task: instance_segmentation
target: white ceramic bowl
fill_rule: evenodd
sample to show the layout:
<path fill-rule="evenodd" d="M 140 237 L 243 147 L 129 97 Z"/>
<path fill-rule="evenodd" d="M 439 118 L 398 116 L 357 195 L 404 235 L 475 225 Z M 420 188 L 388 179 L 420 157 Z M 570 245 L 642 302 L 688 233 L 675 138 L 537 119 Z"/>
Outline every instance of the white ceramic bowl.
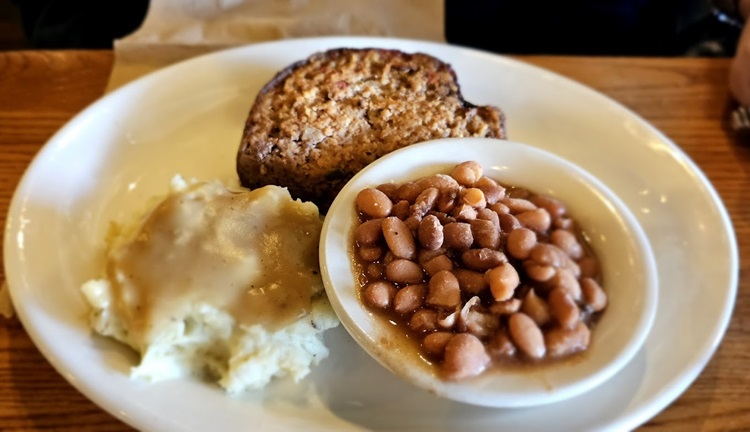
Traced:
<path fill-rule="evenodd" d="M 320 245 L 320 263 L 327 294 L 343 325 L 362 348 L 393 373 L 431 392 L 450 399 L 477 405 L 500 407 L 520 407 L 551 403 L 586 392 L 611 377 L 633 357 L 645 340 L 655 315 L 657 300 L 657 276 L 654 258 L 646 237 L 634 217 L 621 201 L 599 181 L 575 165 L 548 152 L 519 143 L 473 138 L 457 138 L 432 141 L 407 147 L 383 157 L 360 172 L 339 193 L 325 218 Z M 353 230 L 356 220 L 354 199 L 360 190 L 388 182 L 402 182 L 438 173 L 449 173 L 453 166 L 467 160 L 477 160 L 484 166 L 485 174 L 502 182 L 557 197 L 567 204 L 568 213 L 578 221 L 600 261 L 604 288 L 608 295 L 609 305 L 593 332 L 589 350 L 577 359 L 539 367 L 505 370 L 494 368 L 477 377 L 459 382 L 443 382 L 428 364 L 419 357 L 415 344 L 402 343 L 401 332 L 385 319 L 370 312 L 359 300 L 354 264 L 351 258 Z"/>

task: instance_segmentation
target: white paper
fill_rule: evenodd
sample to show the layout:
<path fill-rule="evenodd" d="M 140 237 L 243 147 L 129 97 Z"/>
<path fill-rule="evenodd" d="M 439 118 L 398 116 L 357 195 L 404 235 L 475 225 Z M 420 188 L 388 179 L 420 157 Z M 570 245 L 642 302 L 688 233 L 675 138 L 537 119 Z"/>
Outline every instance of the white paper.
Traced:
<path fill-rule="evenodd" d="M 438 41 L 444 41 L 444 13 L 443 0 L 151 0 L 149 11 L 141 27 L 131 35 L 115 42 L 115 61 L 108 87 L 109 91 L 151 71 L 186 58 L 216 50 L 250 43 L 302 37 L 342 35 L 363 35 L 393 37 Z"/>

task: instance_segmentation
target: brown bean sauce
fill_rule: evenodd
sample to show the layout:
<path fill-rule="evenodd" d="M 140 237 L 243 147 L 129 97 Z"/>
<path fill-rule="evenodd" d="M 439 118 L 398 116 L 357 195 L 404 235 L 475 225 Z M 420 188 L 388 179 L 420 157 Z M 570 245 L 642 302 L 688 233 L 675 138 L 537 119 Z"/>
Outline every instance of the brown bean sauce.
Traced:
<path fill-rule="evenodd" d="M 589 347 L 590 335 L 606 306 L 606 294 L 599 289 L 605 304 L 589 302 L 594 297 L 581 294 L 580 282 L 583 276 L 575 277 L 576 283 L 566 282 L 563 273 L 575 271 L 583 259 L 597 261 L 583 231 L 570 218 L 565 210 L 558 217 L 559 210 L 551 206 L 552 211 L 535 211 L 540 214 L 550 214 L 549 229 L 536 232 L 537 244 L 550 244 L 550 235 L 556 226 L 565 226 L 574 236 L 580 250 L 575 258 L 555 252 L 555 276 L 549 281 L 534 280 L 526 270 L 526 266 L 538 263 L 531 258 L 519 259 L 508 252 L 507 245 L 510 231 L 500 230 L 500 246 L 493 249 L 502 253 L 518 275 L 518 285 L 513 288 L 511 300 L 497 301 L 495 297 L 497 291 L 486 286 L 478 291 L 464 287 L 460 290 L 460 304 L 449 307 L 426 303 L 423 296 L 421 300 L 419 325 L 414 324 L 416 312 L 397 313 L 394 309 L 394 294 L 409 285 L 424 284 L 426 293 L 439 297 L 442 288 L 431 291 L 430 276 L 424 266 L 426 255 L 435 255 L 435 252 L 426 252 L 418 240 L 417 224 L 408 218 L 422 219 L 418 213 L 424 209 L 411 200 L 409 214 L 401 218 L 410 226 L 418 256 L 412 260 L 422 267 L 422 280 L 408 283 L 391 282 L 394 289 L 368 293 L 368 287 L 375 282 L 388 280 L 384 269 L 395 258 L 382 234 L 375 243 L 359 244 L 354 237 L 352 244 L 352 254 L 357 272 L 360 299 L 367 308 L 392 323 L 405 334 L 407 340 L 419 346 L 419 350 L 424 359 L 440 367 L 449 362 L 443 357 L 450 354 L 441 350 L 439 345 L 425 346 L 425 337 L 434 332 L 468 333 L 477 337 L 483 344 L 490 360 L 486 366 L 525 367 L 532 365 L 545 365 L 565 359 L 573 360 Z M 508 325 L 510 311 L 505 307 L 520 303 L 519 311 L 528 306 L 527 296 L 531 290 L 546 304 L 548 319 L 544 319 L 543 314 L 529 314 L 544 337 L 544 355 L 536 358 L 531 351 L 524 352 L 523 333 L 517 331 L 514 335 Z M 469 222 L 461 218 L 473 216 L 471 211 L 455 209 L 461 205 L 462 191 L 472 185 L 454 185 L 443 176 L 432 183 L 442 184 L 439 197 L 427 213 L 437 216 L 442 226 L 453 221 Z M 519 198 L 534 202 L 541 196 L 520 187 L 497 183 L 504 191 L 500 202 L 507 198 Z M 549 292 L 559 287 L 576 305 L 578 312 L 561 307 L 556 310 L 549 305 Z M 470 270 L 462 257 L 465 251 L 445 247 L 444 254 L 450 261 L 455 276 L 457 270 Z M 453 213 L 438 212 L 440 198 L 455 195 Z M 381 185 L 379 189 L 385 191 L 393 203 L 394 213 L 402 200 L 398 197 L 397 188 Z M 578 316 L 575 326 L 563 328 L 560 311 L 575 312 Z M 367 261 L 360 254 L 361 249 L 379 247 L 383 251 L 375 260 L 371 250 Z M 443 369 L 445 379 L 463 379 L 466 371 L 458 373 Z M 373 298 L 391 297 L 387 306 L 374 307 Z M 360 224 L 374 218 L 356 209 Z M 601 287 L 601 277 L 598 272 L 592 277 L 597 287 Z M 413 183 L 424 185 L 430 187 L 430 181 L 422 179 Z M 480 374 L 485 368 L 470 371 L 468 376 Z M 485 190 L 488 197 L 497 196 L 497 191 Z M 480 249 L 476 237 L 470 249 Z M 435 313 L 439 322 L 430 322 Z M 476 272 L 484 275 L 485 269 Z M 552 198 L 553 203 L 563 204 Z M 494 202 L 485 204 L 491 208 Z M 467 307 L 467 301 L 474 304 Z M 575 292 L 581 295 L 574 298 Z"/>

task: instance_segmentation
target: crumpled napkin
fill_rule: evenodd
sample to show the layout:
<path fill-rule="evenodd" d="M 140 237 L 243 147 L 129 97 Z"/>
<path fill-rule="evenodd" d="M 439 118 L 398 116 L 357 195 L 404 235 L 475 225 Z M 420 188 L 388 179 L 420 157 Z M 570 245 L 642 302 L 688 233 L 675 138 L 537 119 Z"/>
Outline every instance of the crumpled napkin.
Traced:
<path fill-rule="evenodd" d="M 115 60 L 107 91 L 111 91 L 132 80 L 159 68 L 193 56 L 238 45 L 290 38 L 342 35 L 360 35 L 396 37 L 444 42 L 444 11 L 443 0 L 151 0 L 148 14 L 141 27 L 129 36 L 115 42 Z"/>

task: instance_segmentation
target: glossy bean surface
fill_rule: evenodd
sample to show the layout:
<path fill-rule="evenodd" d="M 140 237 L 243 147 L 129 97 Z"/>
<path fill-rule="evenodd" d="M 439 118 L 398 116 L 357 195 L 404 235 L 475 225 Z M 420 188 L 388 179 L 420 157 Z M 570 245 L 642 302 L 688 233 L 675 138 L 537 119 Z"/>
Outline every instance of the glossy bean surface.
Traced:
<path fill-rule="evenodd" d="M 588 246 L 584 236 L 563 201 L 516 186 L 507 185 L 485 174 L 480 163 L 469 161 L 455 166 L 450 174 L 440 173 L 400 184 L 390 183 L 362 190 L 354 203 L 360 219 L 353 232 L 354 258 L 360 265 L 361 300 L 365 306 L 406 332 L 426 357 L 436 364 L 445 380 L 462 380 L 481 373 L 488 367 L 501 367 L 505 364 L 529 362 L 540 366 L 588 349 L 593 328 L 608 305 L 608 297 L 601 276 L 598 259 Z"/>

